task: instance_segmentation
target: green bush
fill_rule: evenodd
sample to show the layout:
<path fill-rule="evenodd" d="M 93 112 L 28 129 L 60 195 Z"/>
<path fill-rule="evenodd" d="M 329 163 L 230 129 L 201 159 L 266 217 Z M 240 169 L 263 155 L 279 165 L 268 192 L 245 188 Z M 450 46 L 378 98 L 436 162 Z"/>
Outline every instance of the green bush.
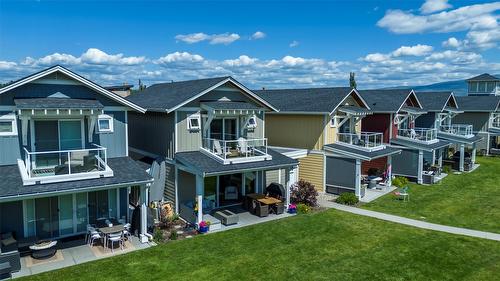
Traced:
<path fill-rule="evenodd" d="M 446 165 L 442 167 L 442 172 L 448 174 L 450 174 L 452 171 L 451 166 L 447 165 Z"/>
<path fill-rule="evenodd" d="M 335 200 L 337 203 L 347 205 L 352 205 L 350 206 L 357 204 L 359 201 L 358 197 L 353 193 L 348 192 L 344 192 Z"/>
<path fill-rule="evenodd" d="M 153 234 L 153 241 L 157 243 L 161 243 L 165 241 L 164 240 L 163 231 L 159 228 L 155 228 Z"/>
<path fill-rule="evenodd" d="M 178 234 L 176 230 L 172 230 L 172 232 L 170 234 L 169 239 L 172 240 L 177 240 L 178 236 Z"/>
<path fill-rule="evenodd" d="M 310 212 L 311 208 L 311 207 L 305 204 L 301 203 L 297 204 L 297 213 L 301 214 L 305 214 Z"/>
<path fill-rule="evenodd" d="M 399 188 L 401 188 L 407 185 L 408 185 L 409 181 L 406 177 L 398 176 L 396 176 L 394 180 L 392 182 L 393 185 Z"/>

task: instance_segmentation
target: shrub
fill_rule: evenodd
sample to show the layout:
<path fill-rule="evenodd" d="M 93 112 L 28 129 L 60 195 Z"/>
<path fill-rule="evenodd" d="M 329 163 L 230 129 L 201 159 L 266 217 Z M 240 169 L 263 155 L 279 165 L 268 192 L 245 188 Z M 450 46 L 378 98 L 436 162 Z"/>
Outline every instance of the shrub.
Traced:
<path fill-rule="evenodd" d="M 172 230 L 172 232 L 170 234 L 169 239 L 172 240 L 177 240 L 178 236 L 178 234 L 176 230 Z"/>
<path fill-rule="evenodd" d="M 317 199 L 318 193 L 314 185 L 309 182 L 305 181 L 301 179 L 301 180 L 297 182 L 292 186 L 291 201 L 292 203 L 299 204 L 301 203 L 313 207 L 317 205 Z"/>
<path fill-rule="evenodd" d="M 310 206 L 307 205 L 302 203 L 299 203 L 297 206 L 297 212 L 300 214 L 305 214 L 309 212 L 310 212 L 311 209 Z"/>
<path fill-rule="evenodd" d="M 357 204 L 359 201 L 358 197 L 353 193 L 348 192 L 344 192 L 335 200 L 337 203 L 347 205 L 352 205 L 350 206 Z"/>
<path fill-rule="evenodd" d="M 448 174 L 450 174 L 452 171 L 451 166 L 447 165 L 446 165 L 442 167 L 442 172 Z"/>
<path fill-rule="evenodd" d="M 153 241 L 157 243 L 162 243 L 164 240 L 164 238 L 162 230 L 159 228 L 155 228 L 153 234 Z"/>
<path fill-rule="evenodd" d="M 392 182 L 393 185 L 399 188 L 403 187 L 407 185 L 408 185 L 409 181 L 406 177 L 396 176 L 394 180 Z"/>

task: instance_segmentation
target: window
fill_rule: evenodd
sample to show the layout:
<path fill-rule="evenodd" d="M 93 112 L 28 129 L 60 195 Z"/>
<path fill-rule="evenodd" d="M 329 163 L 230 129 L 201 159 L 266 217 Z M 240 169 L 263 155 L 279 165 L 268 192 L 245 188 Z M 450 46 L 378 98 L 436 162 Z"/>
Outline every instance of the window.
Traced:
<path fill-rule="evenodd" d="M 480 93 L 486 92 L 486 82 L 479 82 L 478 87 L 478 92 L 482 92 Z"/>
<path fill-rule="evenodd" d="M 490 93 L 495 91 L 495 82 L 488 82 L 487 85 L 487 92 Z"/>
<path fill-rule="evenodd" d="M 469 92 L 477 92 L 478 82 L 470 82 L 469 85 Z"/>
<path fill-rule="evenodd" d="M 113 132 L 113 117 L 109 115 L 103 114 L 98 116 L 98 131 L 101 133 Z"/>
<path fill-rule="evenodd" d="M 14 114 L 8 114 L 4 115 L 0 115 L 0 136 L 16 136 L 17 134 L 17 125 L 16 118 Z"/>
<path fill-rule="evenodd" d="M 254 115 L 250 117 L 247 122 L 247 128 L 252 129 L 256 128 L 257 126 L 257 117 Z"/>
<path fill-rule="evenodd" d="M 189 116 L 188 115 L 187 122 L 187 126 L 188 130 L 200 130 L 201 126 L 200 114 L 194 114 Z"/>

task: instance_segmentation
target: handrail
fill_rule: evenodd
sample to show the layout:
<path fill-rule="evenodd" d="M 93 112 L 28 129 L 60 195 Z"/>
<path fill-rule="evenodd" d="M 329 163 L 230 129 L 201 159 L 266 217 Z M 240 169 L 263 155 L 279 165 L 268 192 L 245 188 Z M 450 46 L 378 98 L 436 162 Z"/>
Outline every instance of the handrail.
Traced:
<path fill-rule="evenodd" d="M 225 140 L 213 138 L 203 138 L 202 149 L 211 153 L 225 160 L 229 158 L 247 158 L 257 156 L 261 156 L 268 155 L 268 138 L 241 138 L 233 140 Z M 234 153 L 235 149 L 237 152 L 236 156 Z"/>
<path fill-rule="evenodd" d="M 398 136 L 408 138 L 415 140 L 426 141 L 431 141 L 437 139 L 437 129 L 433 128 L 421 128 L 415 127 L 417 128 L 410 128 L 398 129 Z"/>
<path fill-rule="evenodd" d="M 467 136 L 472 135 L 473 133 L 472 128 L 473 130 L 473 126 L 468 124 L 453 124 L 449 125 L 441 125 L 440 127 L 440 131 L 442 132 Z"/>
<path fill-rule="evenodd" d="M 34 154 L 44 154 L 59 153 L 78 152 L 89 151 L 106 150 L 107 148 L 94 144 L 90 144 L 96 146 L 97 148 L 80 149 L 68 150 L 47 151 L 39 151 L 32 152 L 27 150 L 26 147 L 23 147 L 23 148 L 27 153 L 31 155 Z"/>
<path fill-rule="evenodd" d="M 383 137 L 383 133 L 377 132 L 366 132 L 346 133 L 342 133 L 338 132 L 337 135 L 338 142 L 355 146 L 359 147 L 370 148 L 382 147 Z"/>

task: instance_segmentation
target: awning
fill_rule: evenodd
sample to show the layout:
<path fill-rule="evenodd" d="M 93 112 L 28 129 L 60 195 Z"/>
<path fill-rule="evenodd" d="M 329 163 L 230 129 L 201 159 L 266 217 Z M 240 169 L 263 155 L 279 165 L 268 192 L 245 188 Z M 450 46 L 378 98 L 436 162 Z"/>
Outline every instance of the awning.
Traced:
<path fill-rule="evenodd" d="M 379 158 L 401 153 L 401 149 L 399 149 L 387 146 L 383 149 L 371 151 L 367 151 L 362 149 L 357 149 L 353 147 L 348 146 L 339 144 L 329 144 L 324 146 L 324 151 L 343 155 L 350 158 L 359 159 L 366 161 L 370 161 Z"/>
<path fill-rule="evenodd" d="M 183 165 L 188 169 L 196 173 L 202 174 L 204 177 L 218 175 L 237 173 L 264 170 L 280 169 L 298 165 L 298 161 L 268 148 L 268 154 L 272 156 L 272 160 L 266 160 L 232 164 L 223 164 L 211 157 L 199 151 L 181 152 L 175 154 L 176 163 Z"/>
<path fill-rule="evenodd" d="M 395 138 L 390 140 L 391 145 L 392 144 L 399 145 L 406 147 L 422 150 L 430 152 L 449 146 L 451 143 L 448 141 L 444 140 L 440 140 L 437 142 L 429 144 L 428 143 L 413 141 L 404 139 L 396 138 Z"/>
<path fill-rule="evenodd" d="M 223 101 L 219 101 L 217 102 L 203 102 L 201 103 L 201 107 L 208 110 L 224 110 L 222 111 L 231 110 L 239 110 L 237 111 L 243 110 L 262 111 L 265 109 L 254 104 L 247 102 L 237 102 Z"/>
<path fill-rule="evenodd" d="M 365 108 L 353 106 L 342 106 L 338 108 L 338 111 L 355 116 L 364 116 L 374 114 L 370 110 Z"/>
<path fill-rule="evenodd" d="M 14 102 L 18 110 L 19 109 L 102 109 L 105 107 L 97 100 L 78 99 L 66 98 L 31 98 L 27 99 L 15 99 Z"/>
<path fill-rule="evenodd" d="M 445 107 L 444 107 L 443 111 L 447 111 L 447 112 L 459 114 L 459 113 L 463 113 L 465 111 L 459 110 L 459 109 L 447 106 Z"/>
<path fill-rule="evenodd" d="M 438 136 L 439 138 L 447 140 L 453 143 L 473 144 L 482 140 L 484 138 L 481 136 L 477 135 L 468 138 L 463 136 L 453 134 L 449 134 L 440 132 L 438 132 Z"/>

